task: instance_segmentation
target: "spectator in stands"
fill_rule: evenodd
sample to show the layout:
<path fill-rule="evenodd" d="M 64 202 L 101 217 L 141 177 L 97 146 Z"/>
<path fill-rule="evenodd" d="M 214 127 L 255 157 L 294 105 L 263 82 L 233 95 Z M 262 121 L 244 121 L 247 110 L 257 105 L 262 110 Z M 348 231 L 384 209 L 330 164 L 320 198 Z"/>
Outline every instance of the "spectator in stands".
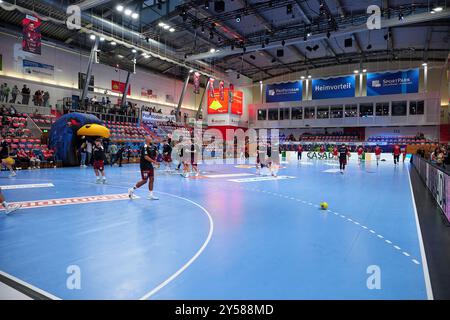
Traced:
<path fill-rule="evenodd" d="M 23 163 L 26 167 L 30 167 L 30 160 L 28 155 L 25 151 L 26 150 L 22 149 L 23 148 L 19 149 L 16 155 L 17 160 L 19 161 L 20 165 L 23 169 L 24 166 L 22 165 Z"/>
<path fill-rule="evenodd" d="M 29 101 L 31 92 L 29 88 L 25 85 L 24 84 L 21 92 L 22 96 L 22 104 L 27 105 L 29 104 Z"/>
<path fill-rule="evenodd" d="M 44 95 L 43 93 L 43 106 L 45 107 L 49 107 L 49 102 L 50 96 L 48 91 L 45 91 Z"/>
<path fill-rule="evenodd" d="M 11 92 L 12 96 L 11 100 L 9 102 L 14 104 L 15 102 L 16 104 L 17 95 L 19 94 L 19 90 L 17 86 L 18 85 L 14 85 L 14 86 Z"/>
<path fill-rule="evenodd" d="M 37 156 L 31 149 L 28 153 L 29 158 L 30 162 L 30 165 L 32 169 L 39 169 L 41 161 Z"/>
<path fill-rule="evenodd" d="M 4 96 L 3 89 L 4 85 L 2 83 L 0 86 L 0 102 L 4 102 Z"/>
<path fill-rule="evenodd" d="M 7 83 L 4 83 L 2 90 L 2 102 L 8 102 L 8 100 L 10 92 L 11 89 L 8 87 Z"/>

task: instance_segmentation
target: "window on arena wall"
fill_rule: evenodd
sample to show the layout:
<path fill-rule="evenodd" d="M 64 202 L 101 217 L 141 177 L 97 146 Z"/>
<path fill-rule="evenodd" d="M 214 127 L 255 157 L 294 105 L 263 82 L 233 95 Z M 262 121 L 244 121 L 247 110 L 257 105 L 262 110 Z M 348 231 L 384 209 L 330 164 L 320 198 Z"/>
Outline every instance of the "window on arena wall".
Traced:
<path fill-rule="evenodd" d="M 380 103 L 376 103 L 376 116 L 389 116 L 389 102 L 382 102 Z"/>
<path fill-rule="evenodd" d="M 258 120 L 262 120 L 262 121 L 266 120 L 267 116 L 267 110 L 261 109 L 259 109 L 258 112 Z"/>
<path fill-rule="evenodd" d="M 374 112 L 373 108 L 373 104 L 371 103 L 364 103 L 360 104 L 360 117 L 368 117 L 373 116 L 373 112 Z"/>
<path fill-rule="evenodd" d="M 280 120 L 290 120 L 290 109 L 288 108 L 281 108 L 280 111 L 279 116 L 280 114 Z"/>
<path fill-rule="evenodd" d="M 317 110 L 317 119 L 328 119 L 330 111 L 329 112 L 329 107 L 318 107 Z"/>
<path fill-rule="evenodd" d="M 424 101 L 422 100 L 418 100 L 420 101 L 410 101 L 409 110 L 409 114 L 412 115 L 423 115 L 424 113 Z"/>
<path fill-rule="evenodd" d="M 345 105 L 345 117 L 357 117 L 357 105 L 355 104 L 351 104 L 353 105 Z"/>
<path fill-rule="evenodd" d="M 406 116 L 407 114 L 407 101 L 393 101 L 392 104 L 392 116 Z"/>
<path fill-rule="evenodd" d="M 275 121 L 279 119 L 278 112 L 280 110 L 276 109 L 269 109 L 268 114 L 268 120 L 270 120 Z"/>
<path fill-rule="evenodd" d="M 307 119 L 315 119 L 315 107 L 305 107 L 304 110 L 305 111 L 304 118 Z"/>
<path fill-rule="evenodd" d="M 330 117 L 333 118 L 343 118 L 343 106 L 341 105 L 337 105 L 339 106 L 331 106 L 330 109 Z"/>
<path fill-rule="evenodd" d="M 292 115 L 291 119 L 294 120 L 299 120 L 303 119 L 303 108 L 301 107 L 293 107 L 292 110 Z"/>

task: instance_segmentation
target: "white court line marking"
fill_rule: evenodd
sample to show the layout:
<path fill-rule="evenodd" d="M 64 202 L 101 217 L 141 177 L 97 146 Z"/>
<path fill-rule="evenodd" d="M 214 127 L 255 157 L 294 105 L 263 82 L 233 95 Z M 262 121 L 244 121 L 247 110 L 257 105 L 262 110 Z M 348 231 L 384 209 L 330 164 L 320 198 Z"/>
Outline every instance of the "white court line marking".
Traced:
<path fill-rule="evenodd" d="M 393 243 L 389 240 L 385 239 L 385 242 L 389 244 L 391 244 Z"/>
<path fill-rule="evenodd" d="M 405 252 L 401 252 L 406 256 L 409 257 L 410 255 L 410 254 L 404 251 Z"/>
<path fill-rule="evenodd" d="M 418 217 L 417 209 L 411 180 L 409 170 L 408 171 L 408 177 L 410 185 L 411 196 L 415 215 L 416 228 L 419 241 L 420 252 L 421 256 L 422 263 L 424 275 L 424 279 L 426 287 L 428 300 L 434 300 L 429 271 L 423 241 L 421 229 Z"/>
<path fill-rule="evenodd" d="M 205 177 L 210 178 L 222 178 L 237 177 L 254 176 L 254 174 L 248 173 L 235 173 L 233 174 L 225 174 L 209 175 L 205 175 Z"/>
<path fill-rule="evenodd" d="M 395 245 L 394 244 L 394 248 L 398 250 L 402 250 L 401 249 L 399 246 Z"/>
<path fill-rule="evenodd" d="M 210 227 L 208 235 L 205 241 L 201 247 L 193 257 L 184 265 L 177 271 L 164 281 L 152 290 L 139 299 L 141 300 L 146 300 L 148 299 L 166 286 L 174 280 L 188 268 L 202 253 L 205 249 L 209 243 L 212 237 L 214 229 L 214 222 L 210 214 L 204 207 L 197 203 L 193 201 L 186 198 L 163 192 L 156 192 L 159 193 L 164 194 L 184 200 L 189 202 L 193 204 L 202 210 L 207 216 L 209 220 Z"/>
<path fill-rule="evenodd" d="M 6 278 L 7 278 L 35 292 L 39 293 L 39 294 L 48 298 L 52 300 L 61 300 L 60 298 L 47 292 L 28 283 L 24 281 L 5 272 L 1 271 L 0 270 L 0 274 Z"/>
<path fill-rule="evenodd" d="M 12 185 L 2 185 L 0 188 L 0 189 L 5 190 L 25 189 L 34 188 L 43 188 L 54 187 L 53 183 L 44 183 L 40 184 L 30 184 Z"/>
<path fill-rule="evenodd" d="M 315 207 L 320 207 L 317 205 L 313 205 L 311 202 L 307 203 L 306 201 L 300 199 L 296 199 L 291 197 L 285 196 L 281 194 L 275 194 L 274 192 L 274 195 L 286 198 L 290 198 L 289 199 L 303 202 L 304 204 L 308 204 Z M 352 222 L 357 225 L 366 230 L 368 230 L 368 227 L 360 224 L 360 223 L 350 218 L 347 218 L 348 221 Z M 339 216 L 342 218 L 346 218 L 346 216 L 345 215 L 341 215 L 337 212 L 333 212 L 332 210 L 326 210 L 329 212 L 333 213 L 337 216 Z M 373 234 L 376 234 L 378 238 L 383 239 L 384 239 L 384 236 L 377 234 L 374 230 L 370 229 L 369 231 Z M 413 259 L 410 260 L 416 264 L 420 264 L 417 260 Z M 392 242 L 388 240 L 386 240 L 385 239 L 386 243 L 392 244 Z M 398 250 L 401 250 L 401 248 L 397 246 L 393 246 Z M 262 192 L 264 191 L 260 191 L 258 192 Z"/>

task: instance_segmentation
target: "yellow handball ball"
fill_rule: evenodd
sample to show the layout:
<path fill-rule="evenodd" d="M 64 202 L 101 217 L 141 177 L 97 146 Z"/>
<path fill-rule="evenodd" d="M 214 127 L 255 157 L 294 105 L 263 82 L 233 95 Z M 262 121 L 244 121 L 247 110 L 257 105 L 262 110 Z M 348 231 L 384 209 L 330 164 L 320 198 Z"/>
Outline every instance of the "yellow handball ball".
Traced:
<path fill-rule="evenodd" d="M 328 204 L 327 202 L 322 202 L 321 201 L 320 206 L 322 210 L 327 210 L 329 205 Z"/>

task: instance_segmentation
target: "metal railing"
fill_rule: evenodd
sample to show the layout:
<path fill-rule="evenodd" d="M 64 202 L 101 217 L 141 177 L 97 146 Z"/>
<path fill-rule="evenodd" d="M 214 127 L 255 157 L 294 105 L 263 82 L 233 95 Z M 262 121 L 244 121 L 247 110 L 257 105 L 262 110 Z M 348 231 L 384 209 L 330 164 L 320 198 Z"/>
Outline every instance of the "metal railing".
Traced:
<path fill-rule="evenodd" d="M 100 112 L 96 112 L 84 110 L 76 110 L 72 109 L 68 111 L 70 112 L 68 113 L 73 113 L 73 112 L 89 114 L 95 115 L 96 117 L 103 121 L 124 122 L 136 124 L 139 123 L 139 119 L 136 115 L 136 117 L 124 115 L 113 114 Z"/>

